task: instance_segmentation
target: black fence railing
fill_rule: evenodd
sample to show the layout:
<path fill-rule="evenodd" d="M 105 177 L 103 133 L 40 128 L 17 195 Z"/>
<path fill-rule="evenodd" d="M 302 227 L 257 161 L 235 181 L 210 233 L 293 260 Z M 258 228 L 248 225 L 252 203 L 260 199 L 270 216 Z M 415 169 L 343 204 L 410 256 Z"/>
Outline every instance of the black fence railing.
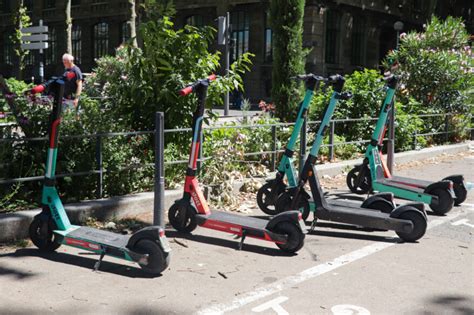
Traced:
<path fill-rule="evenodd" d="M 118 132 L 61 136 L 61 139 L 84 139 L 86 138 L 95 139 L 95 169 L 76 172 L 57 174 L 57 178 L 97 175 L 97 184 L 96 197 L 101 199 L 104 195 L 103 192 L 104 182 L 103 184 L 104 173 L 112 172 L 104 168 L 103 157 L 103 139 L 120 136 L 132 137 L 142 135 L 155 135 L 158 130 L 150 130 L 148 131 Z M 273 172 L 276 167 L 278 154 L 284 153 L 284 147 L 277 148 L 277 134 L 279 128 L 294 126 L 294 123 L 266 123 L 263 124 L 223 125 L 217 126 L 203 126 L 203 133 L 210 131 L 219 129 L 270 128 L 271 136 L 271 150 L 267 150 L 254 152 L 244 152 L 244 157 L 270 155 L 270 168 Z M 329 148 L 328 160 L 334 160 L 335 151 L 335 147 L 342 145 L 353 144 L 357 145 L 369 143 L 370 139 L 363 139 L 354 141 L 334 142 L 335 137 L 336 124 L 347 123 L 367 122 L 368 121 L 374 122 L 378 118 L 350 118 L 346 119 L 334 119 L 330 121 L 329 136 L 329 143 L 321 145 Z M 437 114 L 415 115 L 420 118 L 444 117 L 444 123 L 443 130 L 425 133 L 413 132 L 413 148 L 417 148 L 417 137 L 424 137 L 441 135 L 445 134 L 447 143 L 449 134 L 460 131 L 449 130 L 449 117 L 458 114 L 452 113 L 447 114 Z M 307 121 L 303 127 L 300 137 L 300 166 L 302 160 L 309 150 L 306 137 L 307 133 L 302 131 L 310 129 L 314 129 L 321 121 Z M 34 176 L 30 177 L 6 178 L 0 179 L 0 185 L 43 180 L 44 176 Z M 132 169 L 141 169 L 147 167 L 155 167 L 155 163 L 137 163 L 123 166 L 114 169 L 113 172 L 119 172 Z M 0 143 L 19 142 L 47 141 L 47 137 L 35 137 L 33 138 L 4 138 L 0 139 Z M 176 133 L 191 132 L 191 128 L 179 128 L 177 129 L 165 129 L 163 134 L 172 133 Z M 202 162 L 213 158 L 212 156 L 204 157 L 201 149 L 198 159 L 198 168 L 202 168 Z M 188 163 L 188 159 L 184 160 L 164 161 L 165 166 Z M 473 139 L 473 131 L 472 124 L 471 124 L 460 132 L 470 132 L 470 138 Z M 229 162 L 240 162 L 238 160 Z"/>

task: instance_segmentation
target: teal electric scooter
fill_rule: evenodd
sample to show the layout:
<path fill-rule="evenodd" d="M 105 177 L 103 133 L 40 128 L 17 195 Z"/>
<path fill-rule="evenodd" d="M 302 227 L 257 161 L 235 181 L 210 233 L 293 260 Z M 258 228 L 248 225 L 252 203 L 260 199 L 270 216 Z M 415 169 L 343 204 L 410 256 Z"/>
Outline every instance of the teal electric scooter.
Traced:
<path fill-rule="evenodd" d="M 454 204 L 460 204 L 466 199 L 467 193 L 466 184 L 462 175 L 456 175 L 450 176 L 438 182 L 433 182 L 402 177 L 392 175 L 383 161 L 382 152 L 384 134 L 387 128 L 389 114 L 391 110 L 394 110 L 393 103 L 398 81 L 397 76 L 391 75 L 385 79 L 387 88 L 385 100 L 382 104 L 376 126 L 362 164 L 356 166 L 348 173 L 346 182 L 350 190 L 355 193 L 364 194 L 374 191 L 383 192 L 391 192 L 397 197 L 410 200 L 423 202 L 429 205 L 435 214 L 441 215 L 450 211 Z"/>
<path fill-rule="evenodd" d="M 275 203 L 280 194 L 288 187 L 296 187 L 298 183 L 298 179 L 293 161 L 294 149 L 305 119 L 315 90 L 319 82 L 328 82 L 325 78 L 311 74 L 297 76 L 296 79 L 305 82 L 306 91 L 303 102 L 299 106 L 297 118 L 290 139 L 280 160 L 275 178 L 269 180 L 257 191 L 257 202 L 261 210 L 268 215 L 275 215 L 279 212 L 275 210 Z M 363 203 L 364 208 L 378 209 L 389 214 L 395 207 L 393 200 L 393 194 L 389 193 L 385 193 L 372 196 Z M 339 98 L 351 96 L 348 94 L 333 94 L 330 104 L 334 107 Z M 314 204 L 310 203 L 308 208 L 302 210 L 304 220 L 308 217 L 310 211 L 315 209 Z M 341 84 L 343 78 L 339 76 L 333 76 L 329 81 L 333 84 Z M 346 203 L 345 206 L 359 208 L 358 203 Z M 340 201 L 331 200 L 330 203 L 337 203 Z M 285 177 L 287 180 L 287 185 L 285 182 Z"/>
<path fill-rule="evenodd" d="M 365 208 L 366 201 L 359 207 L 354 207 L 353 203 L 341 200 L 336 203 L 326 199 L 317 175 L 316 164 L 320 148 L 323 141 L 325 130 L 329 127 L 330 121 L 338 101 L 348 99 L 350 94 L 343 92 L 344 78 L 340 76 L 333 76 L 330 80 L 335 87 L 329 103 L 325 109 L 313 145 L 300 173 L 297 185 L 293 187 L 287 187 L 278 197 L 275 204 L 275 209 L 279 213 L 295 209 L 302 211 L 309 208 L 309 204 L 314 204 L 312 229 L 316 226 L 317 220 L 322 220 L 348 224 L 375 229 L 394 230 L 402 240 L 412 242 L 418 240 L 425 234 L 427 226 L 427 217 L 422 203 L 412 203 L 399 206 L 389 213 Z M 311 196 L 304 188 L 308 182 L 311 190 Z"/>
<path fill-rule="evenodd" d="M 55 185 L 55 174 L 58 149 L 58 133 L 61 115 L 65 81 L 74 77 L 74 73 L 69 72 L 60 78 L 55 78 L 41 85 L 34 87 L 31 91 L 32 95 L 47 90 L 54 98 L 52 111 L 50 115 L 49 136 L 49 148 L 47 156 L 46 169 L 42 194 L 42 212 L 35 216 L 29 228 L 29 234 L 32 241 L 41 251 L 54 251 L 63 244 L 100 254 L 100 257 L 93 269 L 98 270 L 105 255 L 108 255 L 138 263 L 144 271 L 154 274 L 159 274 L 168 267 L 170 258 L 170 248 L 163 229 L 158 226 L 153 226 L 144 228 L 131 235 L 124 235 L 82 226 L 71 225 Z"/>

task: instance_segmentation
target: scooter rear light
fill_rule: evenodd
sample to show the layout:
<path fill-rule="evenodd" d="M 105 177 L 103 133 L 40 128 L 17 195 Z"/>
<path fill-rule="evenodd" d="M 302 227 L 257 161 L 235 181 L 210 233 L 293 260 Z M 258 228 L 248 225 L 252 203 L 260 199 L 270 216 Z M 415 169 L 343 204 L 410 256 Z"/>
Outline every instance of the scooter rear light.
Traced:
<path fill-rule="evenodd" d="M 298 214 L 298 220 L 302 220 L 302 214 L 300 211 Z"/>
<path fill-rule="evenodd" d="M 449 189 L 453 189 L 453 183 L 452 180 L 449 184 Z"/>
<path fill-rule="evenodd" d="M 165 237 L 165 231 L 162 229 L 160 229 L 159 233 L 159 237 Z"/>

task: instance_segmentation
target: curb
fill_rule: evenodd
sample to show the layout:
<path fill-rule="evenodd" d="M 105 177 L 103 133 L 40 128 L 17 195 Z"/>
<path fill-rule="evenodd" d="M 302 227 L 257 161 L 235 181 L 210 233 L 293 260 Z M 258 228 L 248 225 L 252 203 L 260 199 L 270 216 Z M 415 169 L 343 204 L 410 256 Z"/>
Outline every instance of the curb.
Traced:
<path fill-rule="evenodd" d="M 65 205 L 66 211 L 72 223 L 79 224 L 92 216 L 100 220 L 109 220 L 115 218 L 121 218 L 125 217 L 136 216 L 153 210 L 154 198 L 154 192 L 145 192 L 132 195 L 121 196 L 104 199 L 86 201 L 78 203 L 70 204 Z M 0 243 L 8 241 L 16 240 L 28 237 L 28 228 L 30 223 L 35 215 L 40 212 L 40 208 L 35 210 L 19 211 L 14 213 L 0 214 Z M 471 141 L 459 144 L 439 146 L 413 151 L 403 152 L 395 154 L 395 161 L 402 164 L 411 161 L 420 160 L 444 154 L 454 154 L 470 150 L 474 143 Z M 363 158 L 359 159 L 319 165 L 317 167 L 320 176 L 324 175 L 335 176 L 361 162 Z M 165 190 L 165 209 L 167 209 L 173 204 L 175 200 L 180 198 L 182 194 L 182 190 Z M 234 189 L 238 190 L 239 185 L 235 185 Z"/>

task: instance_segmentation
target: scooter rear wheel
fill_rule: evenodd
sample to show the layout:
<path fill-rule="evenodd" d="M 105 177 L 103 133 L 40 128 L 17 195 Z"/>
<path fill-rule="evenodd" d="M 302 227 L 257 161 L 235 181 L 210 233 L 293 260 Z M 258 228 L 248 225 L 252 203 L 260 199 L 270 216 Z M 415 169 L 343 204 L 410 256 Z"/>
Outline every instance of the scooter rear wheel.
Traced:
<path fill-rule="evenodd" d="M 454 200 L 450 193 L 450 192 L 445 189 L 441 188 L 437 188 L 432 191 L 428 194 L 434 195 L 438 197 L 438 204 L 431 203 L 430 206 L 434 213 L 438 215 L 443 215 L 449 212 L 452 208 L 454 204 Z"/>
<path fill-rule="evenodd" d="M 139 263 L 140 267 L 146 272 L 154 275 L 160 274 L 169 266 L 170 260 L 170 254 L 163 252 L 159 245 L 155 241 L 148 239 L 140 239 L 136 244 L 132 250 L 140 254 L 148 254 L 148 264 Z"/>
<path fill-rule="evenodd" d="M 359 167 L 355 167 L 348 173 L 346 179 L 346 183 L 351 192 L 358 194 L 366 194 L 370 192 L 371 188 L 371 181 L 370 174 L 369 172 L 365 172 L 364 177 L 362 181 L 363 182 L 358 185 L 356 185 L 357 178 L 359 175 L 360 169 Z"/>
<path fill-rule="evenodd" d="M 291 191 L 286 191 L 279 196 L 275 204 L 275 208 L 278 213 L 286 212 L 293 210 L 299 210 L 302 214 L 302 218 L 305 222 L 309 216 L 310 211 L 310 207 L 308 199 L 304 196 L 301 195 L 297 197 L 299 199 L 297 209 L 292 209 L 293 197 Z"/>
<path fill-rule="evenodd" d="M 296 225 L 288 221 L 284 221 L 277 224 L 272 231 L 272 232 L 280 234 L 287 235 L 288 240 L 285 244 L 276 243 L 277 246 L 282 250 L 289 253 L 295 253 L 303 247 L 305 235 Z"/>
<path fill-rule="evenodd" d="M 414 242 L 421 238 L 425 234 L 427 227 L 427 220 L 423 215 L 416 211 L 406 211 L 400 215 L 397 219 L 410 220 L 413 225 L 413 229 L 410 233 L 402 232 L 396 232 L 401 239 L 406 242 Z"/>
<path fill-rule="evenodd" d="M 273 192 L 272 187 L 275 182 L 271 181 L 266 183 L 258 190 L 257 195 L 257 203 L 260 209 L 266 214 L 271 215 L 275 215 L 278 213 L 275 208 L 275 203 L 277 198 L 284 190 L 286 186 L 282 182 L 282 184 L 277 185 L 277 191 Z"/>
<path fill-rule="evenodd" d="M 180 232 L 186 233 L 190 233 L 197 227 L 197 223 L 195 215 L 196 211 L 192 205 L 186 205 L 188 206 L 181 205 L 178 203 L 174 203 L 170 208 L 168 214 L 169 223 L 173 226 L 173 228 Z M 186 213 L 181 213 L 184 211 Z"/>
<path fill-rule="evenodd" d="M 54 233 L 55 225 L 50 217 L 47 221 L 39 218 L 40 217 L 35 217 L 29 227 L 29 236 L 31 240 L 36 247 L 42 251 L 54 251 L 62 245 L 56 238 Z"/>
<path fill-rule="evenodd" d="M 378 210 L 384 213 L 386 213 L 388 214 L 392 212 L 394 208 L 393 207 L 389 202 L 385 202 L 380 200 L 377 200 L 367 205 L 367 208 L 370 209 Z"/>
<path fill-rule="evenodd" d="M 465 186 L 461 183 L 455 183 L 457 182 L 453 183 L 453 188 L 455 195 L 454 205 L 458 206 L 464 202 L 466 200 L 467 196 L 467 190 Z"/>

